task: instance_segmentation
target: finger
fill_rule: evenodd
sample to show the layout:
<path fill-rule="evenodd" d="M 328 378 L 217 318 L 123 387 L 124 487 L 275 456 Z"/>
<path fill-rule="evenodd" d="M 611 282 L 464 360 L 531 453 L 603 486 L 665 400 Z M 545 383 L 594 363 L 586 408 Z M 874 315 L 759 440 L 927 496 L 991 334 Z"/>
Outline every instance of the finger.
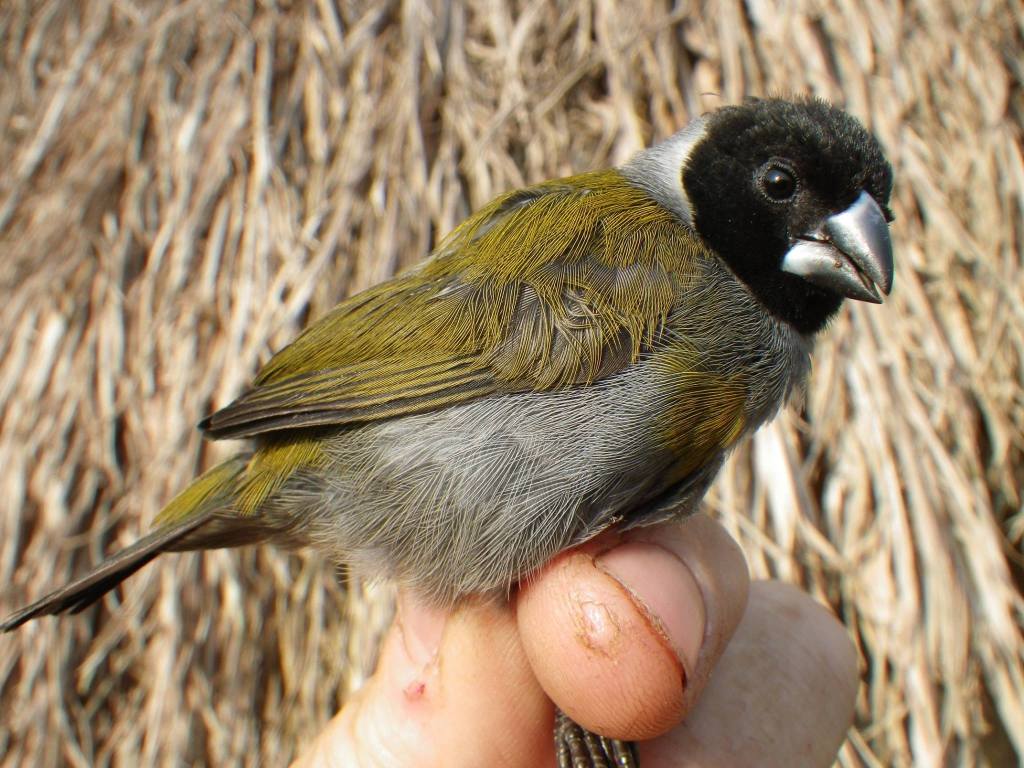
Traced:
<path fill-rule="evenodd" d="M 856 652 L 845 629 L 831 613 L 797 588 L 777 582 L 758 582 L 752 585 L 748 610 L 695 708 L 679 727 L 665 737 L 640 745 L 640 761 L 643 766 L 682 768 L 823 768 L 831 766 L 852 722 L 858 681 Z"/>
<path fill-rule="evenodd" d="M 522 586 L 517 603 L 517 615 L 523 646 L 543 689 L 568 716 L 584 727 L 610 737 L 631 740 L 649 739 L 675 726 L 692 705 L 743 613 L 749 583 L 746 566 L 738 546 L 719 525 L 702 514 L 682 522 L 633 531 L 610 543 L 595 542 L 560 557 Z"/>
<path fill-rule="evenodd" d="M 307 766 L 369 766 L 387 768 L 412 765 L 450 767 L 489 765 L 513 768 L 541 765 L 554 760 L 551 738 L 552 706 L 535 680 L 520 645 L 515 621 L 508 607 L 494 602 L 469 603 L 450 615 L 423 606 L 406 596 L 400 602 L 399 614 L 385 642 L 376 674 L 324 731 L 299 765 Z"/>

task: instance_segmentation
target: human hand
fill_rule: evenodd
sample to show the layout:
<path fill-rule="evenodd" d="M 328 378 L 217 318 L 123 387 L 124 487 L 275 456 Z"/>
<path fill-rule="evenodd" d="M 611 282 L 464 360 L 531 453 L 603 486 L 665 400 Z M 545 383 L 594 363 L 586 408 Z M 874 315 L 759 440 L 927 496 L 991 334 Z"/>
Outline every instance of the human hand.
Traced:
<path fill-rule="evenodd" d="M 717 523 L 700 514 L 684 521 L 631 531 L 613 539 L 603 537 L 562 555 L 522 586 L 510 604 L 471 601 L 450 614 L 428 609 L 404 595 L 374 676 L 328 725 L 295 765 L 304 768 L 395 768 L 408 766 L 533 768 L 555 764 L 552 736 L 553 702 L 583 727 L 617 738 L 638 741 L 641 768 L 830 767 L 852 721 L 857 682 L 856 653 L 841 624 L 806 594 L 779 582 L 750 582 L 740 548 Z"/>

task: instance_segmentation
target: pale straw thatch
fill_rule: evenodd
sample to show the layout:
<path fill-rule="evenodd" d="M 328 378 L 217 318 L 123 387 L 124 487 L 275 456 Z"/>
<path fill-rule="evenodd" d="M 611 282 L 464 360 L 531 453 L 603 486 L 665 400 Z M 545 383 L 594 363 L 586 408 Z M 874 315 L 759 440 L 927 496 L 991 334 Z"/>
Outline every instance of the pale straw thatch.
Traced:
<path fill-rule="evenodd" d="M 839 758 L 844 766 L 1012 765 L 1024 752 L 1024 654 L 1021 576 L 1024 374 L 1024 166 L 1021 155 L 1024 14 L 1020 2 L 839 0 L 660 2 L 372 2 L 200 0 L 5 0 L 0 6 L 0 271 L 0 609 L 6 612 L 135 538 L 176 488 L 231 447 L 202 444 L 193 427 L 199 416 L 237 394 L 261 361 L 342 295 L 364 288 L 423 256 L 437 237 L 494 194 L 536 180 L 615 162 L 706 109 L 756 93 L 815 93 L 846 105 L 880 136 L 896 168 L 897 290 L 885 307 L 850 307 L 821 344 L 808 397 L 734 456 L 709 502 L 744 544 L 755 573 L 796 581 L 835 607 L 859 642 L 863 678 L 857 724 Z M 0 640 L 0 756 L 10 765 L 283 764 L 372 668 L 374 643 L 388 617 L 388 590 L 346 584 L 316 557 L 259 550 L 165 557 L 80 618 L 42 621 Z"/>

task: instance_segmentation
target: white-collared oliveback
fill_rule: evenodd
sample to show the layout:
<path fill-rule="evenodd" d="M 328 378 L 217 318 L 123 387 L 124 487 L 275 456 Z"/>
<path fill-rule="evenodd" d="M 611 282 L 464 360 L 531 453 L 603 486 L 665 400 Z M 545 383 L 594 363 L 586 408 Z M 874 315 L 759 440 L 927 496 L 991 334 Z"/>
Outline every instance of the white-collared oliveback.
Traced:
<path fill-rule="evenodd" d="M 812 338 L 846 297 L 877 301 L 892 285 L 892 257 L 886 221 L 892 174 L 875 140 L 853 118 L 819 101 L 756 100 L 710 114 L 621 167 L 544 183 L 500 197 L 463 222 L 420 266 L 345 301 L 272 358 L 245 394 L 201 423 L 209 438 L 251 438 L 252 448 L 204 474 L 166 506 L 155 532 L 71 584 L 10 617 L 0 628 L 9 630 L 36 616 L 83 608 L 161 552 L 263 542 L 317 546 L 331 557 L 393 577 L 437 603 L 448 604 L 468 594 L 504 591 L 560 551 L 612 526 L 639 526 L 693 511 L 732 446 L 774 414 L 806 376 Z"/>

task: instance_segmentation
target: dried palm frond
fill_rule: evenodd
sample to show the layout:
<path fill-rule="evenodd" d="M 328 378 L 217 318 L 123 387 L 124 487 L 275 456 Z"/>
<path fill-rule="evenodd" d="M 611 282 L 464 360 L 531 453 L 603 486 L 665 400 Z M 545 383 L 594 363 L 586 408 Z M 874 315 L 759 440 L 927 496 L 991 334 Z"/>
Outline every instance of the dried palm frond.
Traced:
<path fill-rule="evenodd" d="M 744 545 L 755 574 L 795 581 L 837 610 L 858 641 L 864 680 L 856 725 L 839 758 L 843 766 L 1008 765 L 1024 757 L 1024 658 L 1021 542 L 1024 537 L 1024 163 L 1022 159 L 1024 16 L 1020 3 L 955 0 L 742 2 L 374 2 L 199 0 L 5 0 L 0 9 L 0 456 L 0 613 L 13 608 L 133 540 L 177 489 L 228 449 L 201 444 L 193 423 L 237 394 L 262 360 L 333 303 L 419 259 L 469 211 L 510 187 L 617 162 L 706 109 L 753 94 L 815 93 L 845 105 L 879 134 L 895 167 L 897 280 L 894 296 L 883 308 L 849 307 L 820 345 L 807 397 L 733 457 L 708 502 Z M 45 620 L 0 640 L 0 754 L 9 765 L 284 764 L 372 669 L 375 644 L 389 617 L 389 590 L 342 580 L 316 557 L 261 549 L 163 558 L 76 620 Z"/>

